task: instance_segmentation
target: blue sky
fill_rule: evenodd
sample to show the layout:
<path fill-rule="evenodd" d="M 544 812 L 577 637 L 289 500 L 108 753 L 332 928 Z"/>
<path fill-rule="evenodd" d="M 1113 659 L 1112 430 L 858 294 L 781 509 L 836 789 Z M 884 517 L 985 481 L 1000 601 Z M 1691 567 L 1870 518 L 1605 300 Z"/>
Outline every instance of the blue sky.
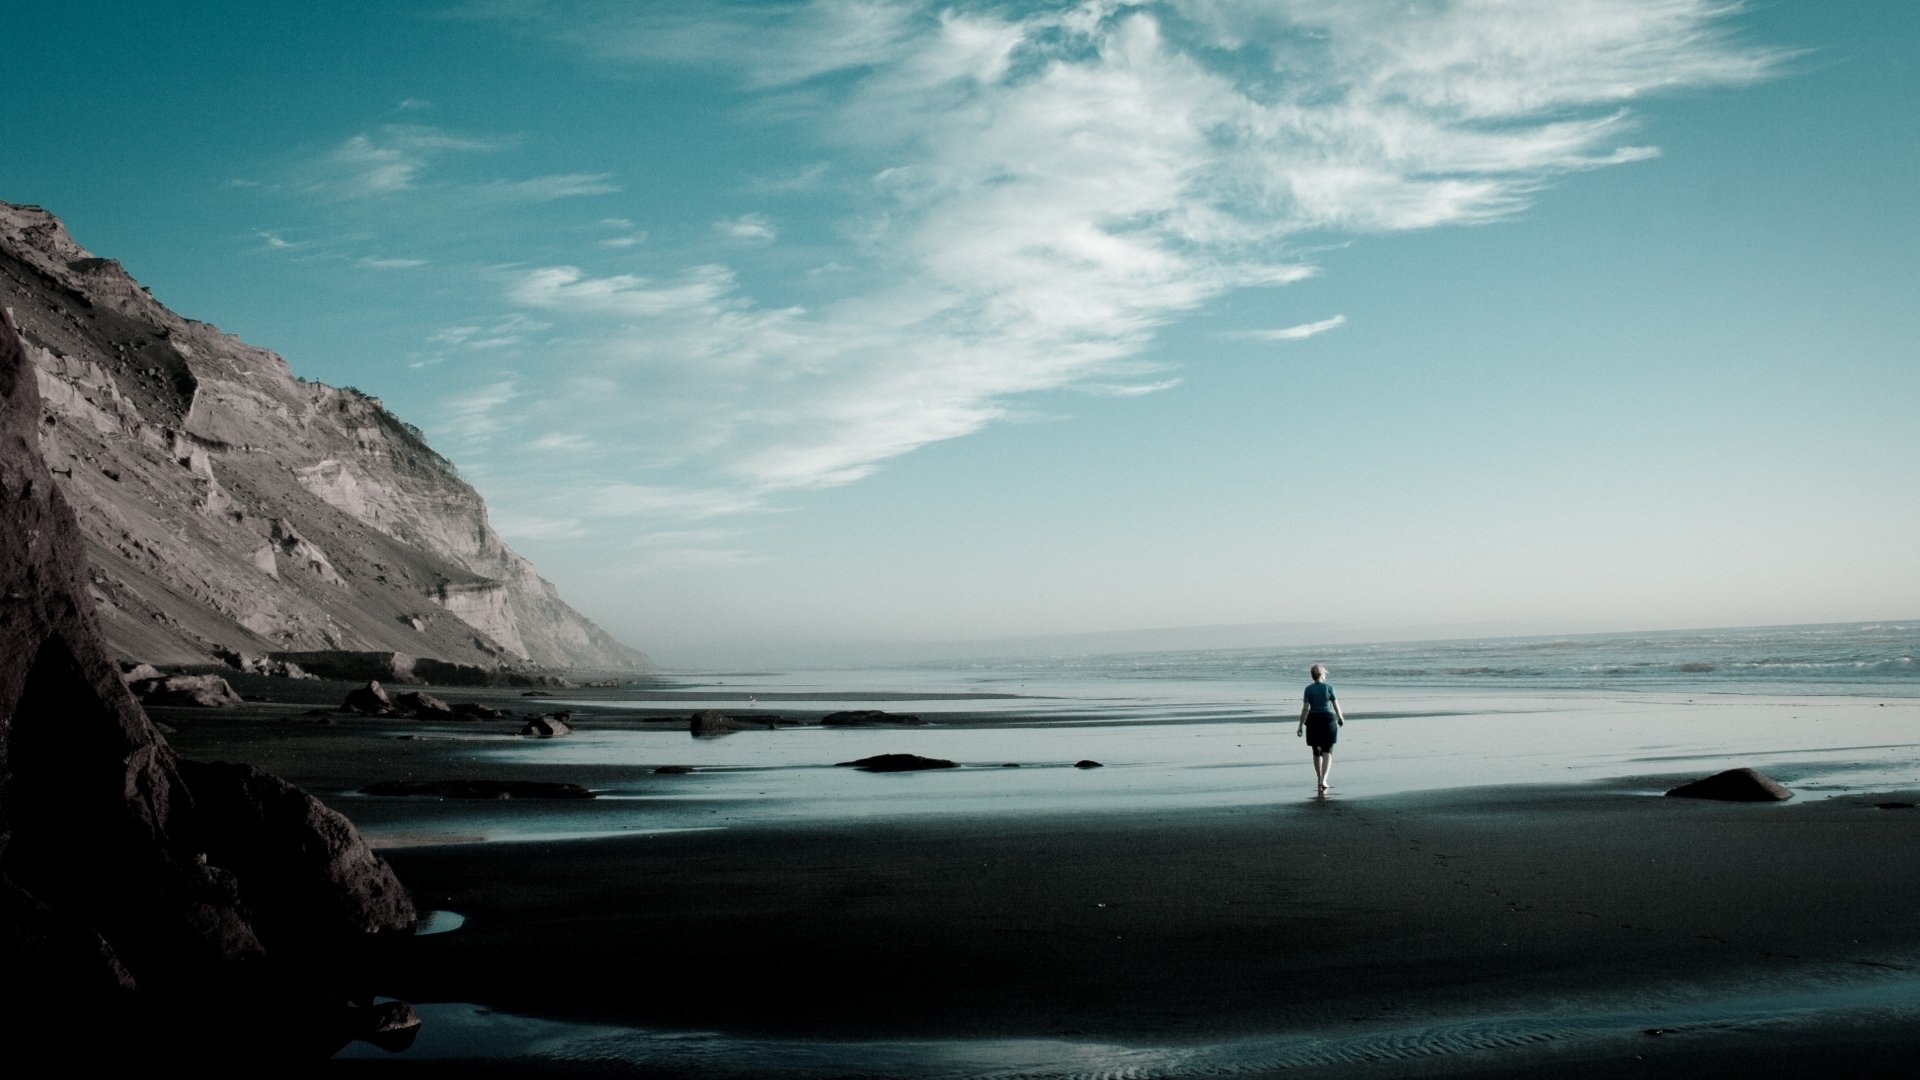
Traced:
<path fill-rule="evenodd" d="M 596 621 L 669 663 L 750 662 L 938 650 L 937 642 L 1155 627 L 1281 624 L 1322 639 L 1911 618 L 1920 610 L 1916 226 L 1919 4 L 1668 0 L 1083 3 L 490 3 L 41 5 L 11 16 L 12 103 L 0 198 L 48 206 L 95 252 L 120 259 L 168 305 L 286 355 L 297 374 L 376 393 L 450 457 L 489 500 L 497 528 Z M 1256 644 L 1282 630 L 1220 631 L 1221 644 Z"/>

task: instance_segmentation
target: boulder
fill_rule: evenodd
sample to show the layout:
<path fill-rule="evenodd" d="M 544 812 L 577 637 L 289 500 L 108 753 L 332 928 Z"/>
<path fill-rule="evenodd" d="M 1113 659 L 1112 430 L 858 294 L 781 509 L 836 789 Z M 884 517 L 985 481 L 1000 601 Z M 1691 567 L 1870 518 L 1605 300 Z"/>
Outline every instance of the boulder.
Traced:
<path fill-rule="evenodd" d="M 391 1052 L 399 1052 L 412 1046 L 423 1022 L 411 1004 L 401 1001 L 387 1001 L 351 1010 L 350 1033 L 353 1038 L 364 1040 Z"/>
<path fill-rule="evenodd" d="M 957 767 L 957 763 L 950 760 L 931 758 L 913 754 L 891 753 L 873 756 L 853 761 L 836 763 L 836 767 L 851 767 L 870 772 L 886 772 L 940 769 Z"/>
<path fill-rule="evenodd" d="M 1738 768 L 1721 772 L 1667 791 L 1666 796 L 1745 802 L 1782 801 L 1793 798 L 1794 793 L 1762 773 L 1746 768 Z"/>
<path fill-rule="evenodd" d="M 145 679 L 131 684 L 132 689 L 144 704 L 155 706 L 181 706 L 211 708 L 228 707 L 241 704 L 243 700 L 222 677 L 212 674 L 163 676 L 156 679 Z"/>
<path fill-rule="evenodd" d="M 1090 759 L 1083 759 L 1075 762 L 1074 767 L 1078 769 L 1087 769 L 1104 767 L 1103 763 Z"/>
<path fill-rule="evenodd" d="M 394 710 L 401 715 L 423 720 L 452 720 L 457 718 L 452 707 L 444 701 L 432 695 L 419 692 L 404 692 L 393 697 L 391 702 Z"/>
<path fill-rule="evenodd" d="M 697 736 L 724 733 L 745 730 L 750 726 L 738 718 L 716 710 L 702 710 L 691 715 L 689 723 L 691 733 Z"/>
<path fill-rule="evenodd" d="M 568 735 L 572 730 L 564 717 L 570 717 L 571 713 L 561 713 L 526 717 L 520 735 L 547 738 Z"/>
<path fill-rule="evenodd" d="M 820 723 L 825 726 L 883 726 L 887 725 L 918 726 L 924 725 L 928 722 L 915 714 L 892 713 L 881 710 L 852 710 L 833 712 L 821 718 Z"/>
<path fill-rule="evenodd" d="M 472 702 L 459 702 L 451 706 L 455 719 L 468 720 L 504 718 L 510 714 L 510 710 L 499 709 Z"/>
<path fill-rule="evenodd" d="M 156 680 L 163 677 L 163 673 L 150 664 L 141 663 L 122 664 L 122 680 L 129 684 L 150 680 Z"/>
<path fill-rule="evenodd" d="M 341 711 L 353 712 L 371 716 L 389 716 L 396 715 L 397 711 L 393 703 L 378 681 L 369 681 L 365 687 L 357 688 L 349 692 L 341 706 Z"/>

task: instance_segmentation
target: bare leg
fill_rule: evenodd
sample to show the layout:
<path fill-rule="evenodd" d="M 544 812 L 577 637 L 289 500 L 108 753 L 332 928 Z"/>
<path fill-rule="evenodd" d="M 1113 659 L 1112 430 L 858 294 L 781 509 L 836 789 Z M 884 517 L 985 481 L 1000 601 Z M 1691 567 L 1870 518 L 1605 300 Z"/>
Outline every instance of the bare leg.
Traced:
<path fill-rule="evenodd" d="M 1318 770 L 1319 790 L 1323 794 L 1331 788 L 1329 778 L 1332 757 L 1330 748 L 1319 755 Z"/>
<path fill-rule="evenodd" d="M 1322 749 L 1314 748 L 1312 760 L 1316 782 L 1316 794 L 1324 794 L 1326 790 L 1326 782 L 1325 777 L 1330 758 Z"/>

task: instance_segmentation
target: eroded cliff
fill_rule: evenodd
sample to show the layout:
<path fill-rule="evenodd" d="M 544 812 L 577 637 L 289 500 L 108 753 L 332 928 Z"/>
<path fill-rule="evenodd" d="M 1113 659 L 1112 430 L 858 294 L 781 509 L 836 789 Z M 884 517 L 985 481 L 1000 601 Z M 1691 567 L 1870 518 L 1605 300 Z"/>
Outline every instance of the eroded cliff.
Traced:
<path fill-rule="evenodd" d="M 244 654 L 335 649 L 387 651 L 466 664 L 609 670 L 643 670 L 648 661 L 562 602 L 551 585 L 491 530 L 483 500 L 420 436 L 370 396 L 297 378 L 282 358 L 164 308 L 113 260 L 97 258 L 74 242 L 57 218 L 41 208 L 0 203 L 0 303 L 16 312 L 44 405 L 40 436 L 44 455 L 85 533 L 92 570 L 90 588 L 109 646 L 123 656 L 156 663 L 205 663 L 222 650 Z"/>

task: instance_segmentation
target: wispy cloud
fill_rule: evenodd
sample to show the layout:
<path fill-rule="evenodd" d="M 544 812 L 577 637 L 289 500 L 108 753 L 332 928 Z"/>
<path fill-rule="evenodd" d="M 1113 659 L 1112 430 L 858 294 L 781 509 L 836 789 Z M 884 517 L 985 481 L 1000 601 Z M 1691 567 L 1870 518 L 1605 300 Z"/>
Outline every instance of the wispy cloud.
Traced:
<path fill-rule="evenodd" d="M 1340 313 L 1323 320 L 1275 329 L 1240 332 L 1231 336 L 1255 340 L 1274 342 L 1286 342 L 1303 340 L 1337 328 L 1347 323 L 1346 317 Z"/>
<path fill-rule="evenodd" d="M 752 213 L 716 222 L 714 228 L 720 234 L 731 239 L 753 241 L 771 241 L 777 238 L 777 231 L 771 221 L 765 215 Z"/>
<path fill-rule="evenodd" d="M 357 260 L 358 265 L 371 269 L 411 269 L 423 267 L 429 265 L 427 260 L 416 258 L 366 256 Z"/>
<path fill-rule="evenodd" d="M 732 248 L 727 266 L 699 255 L 677 270 L 657 251 L 645 275 L 552 264 L 513 273 L 506 299 L 562 324 L 574 377 L 540 390 L 551 411 L 607 427 L 606 440 L 651 438 L 708 470 L 712 483 L 687 500 L 657 486 L 596 487 L 583 513 L 686 516 L 764 510 L 773 492 L 854 482 L 900 454 L 1021 414 L 1023 397 L 1060 388 L 1125 398 L 1175 389 L 1180 381 L 1142 362 L 1158 331 L 1236 290 L 1283 285 L 1314 273 L 1303 255 L 1335 237 L 1488 222 L 1521 212 L 1559 177 L 1654 156 L 1635 134 L 1634 103 L 1674 88 L 1738 85 L 1772 75 L 1784 57 L 1741 45 L 1726 30 L 1737 5 L 1720 0 L 1573 0 L 1559 4 L 1377 0 L 1180 0 L 1156 6 L 1094 1 L 1028 10 L 999 3 L 839 0 L 779 4 L 667 2 L 631 7 L 532 0 L 497 0 L 483 10 L 617 62 L 683 65 L 731 74 L 741 91 L 788 115 L 804 160 L 832 160 L 842 246 L 810 256 L 834 272 L 810 274 L 808 306 L 753 297 L 751 264 L 786 245 Z M 765 241 L 777 236 L 771 219 L 748 214 L 716 225 L 725 238 Z M 1343 325 L 1341 316 L 1249 336 L 1295 342 Z M 823 168 L 791 174 L 794 193 L 820 187 Z"/>

